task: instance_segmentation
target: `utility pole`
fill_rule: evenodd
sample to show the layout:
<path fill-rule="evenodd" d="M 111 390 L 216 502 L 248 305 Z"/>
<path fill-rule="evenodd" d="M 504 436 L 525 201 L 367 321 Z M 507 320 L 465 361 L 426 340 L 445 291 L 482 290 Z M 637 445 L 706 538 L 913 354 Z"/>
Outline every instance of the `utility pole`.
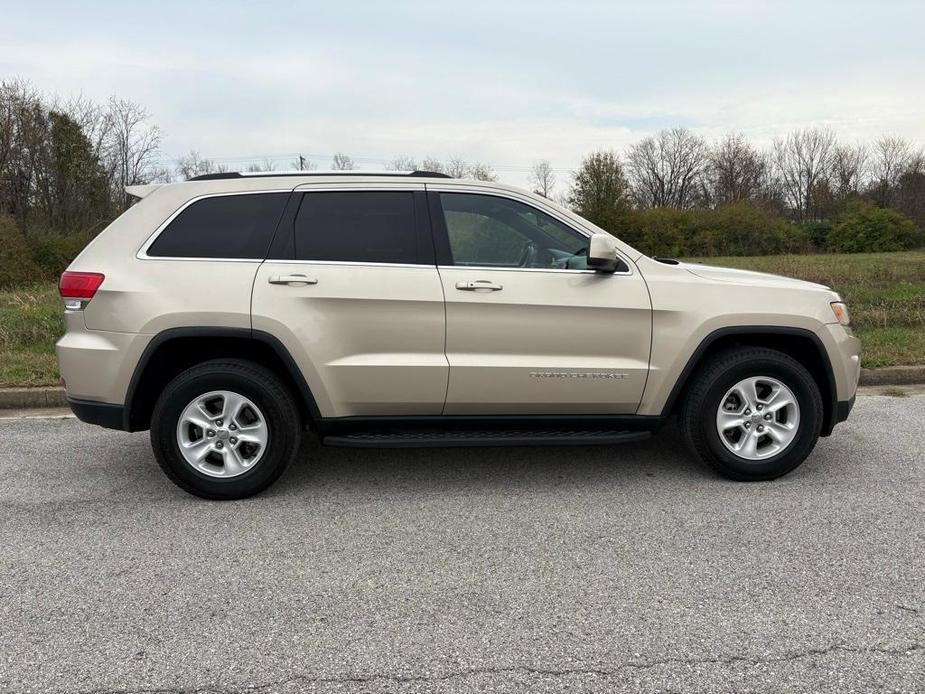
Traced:
<path fill-rule="evenodd" d="M 300 153 L 299 156 L 299 170 L 302 171 L 304 170 L 304 165 L 305 159 Z"/>

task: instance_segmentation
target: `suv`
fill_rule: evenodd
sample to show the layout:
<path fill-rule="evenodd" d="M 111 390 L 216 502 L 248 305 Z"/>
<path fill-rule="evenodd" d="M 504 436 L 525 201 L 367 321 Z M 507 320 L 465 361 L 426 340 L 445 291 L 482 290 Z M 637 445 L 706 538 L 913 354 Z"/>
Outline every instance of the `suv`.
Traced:
<path fill-rule="evenodd" d="M 677 413 L 685 440 L 700 458 L 728 478 L 769 480 L 794 469 L 852 408 L 858 379 L 860 342 L 851 334 L 846 306 L 825 286 L 769 275 L 647 257 L 572 212 L 542 197 L 496 183 L 457 180 L 429 172 L 349 174 L 206 175 L 180 184 L 133 186 L 126 190 L 139 200 L 87 246 L 60 279 L 67 331 L 56 346 L 70 407 L 82 421 L 131 432 L 148 429 L 157 461 L 172 480 L 188 492 L 212 499 L 244 498 L 270 486 L 297 455 L 305 426 L 329 445 L 368 447 L 609 444 L 645 438 Z"/>

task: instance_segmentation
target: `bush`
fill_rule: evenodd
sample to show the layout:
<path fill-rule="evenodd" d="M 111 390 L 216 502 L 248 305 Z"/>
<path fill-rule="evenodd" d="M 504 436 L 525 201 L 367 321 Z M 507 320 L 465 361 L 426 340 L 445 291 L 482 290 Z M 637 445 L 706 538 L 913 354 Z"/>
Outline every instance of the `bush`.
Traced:
<path fill-rule="evenodd" d="M 11 217 L 5 216 L 0 216 L 0 287 L 5 287 L 33 283 L 40 278 L 40 271 L 33 261 L 29 248 L 21 231 Z"/>
<path fill-rule="evenodd" d="M 631 231 L 623 236 L 624 240 L 649 255 L 690 256 L 743 256 L 807 252 L 811 246 L 808 235 L 802 229 L 770 215 L 761 208 L 746 202 L 741 202 L 714 209 L 702 209 L 683 211 L 667 208 L 646 209 L 634 213 L 631 223 Z"/>
<path fill-rule="evenodd" d="M 29 245 L 33 260 L 45 278 L 56 279 L 67 267 L 89 242 L 90 238 L 82 234 L 68 235 L 62 235 L 50 232 L 37 235 L 29 239 Z"/>
<path fill-rule="evenodd" d="M 828 235 L 828 250 L 836 252 L 853 253 L 902 251 L 921 246 L 924 239 L 922 233 L 912 221 L 896 210 L 876 207 L 866 203 L 855 203 L 840 215 L 837 222 Z"/>

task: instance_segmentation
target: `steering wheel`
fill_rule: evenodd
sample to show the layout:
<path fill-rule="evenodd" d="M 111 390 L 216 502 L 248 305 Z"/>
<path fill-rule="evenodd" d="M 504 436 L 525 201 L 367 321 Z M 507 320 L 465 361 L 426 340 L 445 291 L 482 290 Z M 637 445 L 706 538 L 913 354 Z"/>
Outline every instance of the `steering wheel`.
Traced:
<path fill-rule="evenodd" d="M 528 241 L 524 246 L 517 266 L 523 268 L 533 267 L 532 266 L 536 259 L 538 254 L 538 247 L 536 243 L 532 241 Z"/>

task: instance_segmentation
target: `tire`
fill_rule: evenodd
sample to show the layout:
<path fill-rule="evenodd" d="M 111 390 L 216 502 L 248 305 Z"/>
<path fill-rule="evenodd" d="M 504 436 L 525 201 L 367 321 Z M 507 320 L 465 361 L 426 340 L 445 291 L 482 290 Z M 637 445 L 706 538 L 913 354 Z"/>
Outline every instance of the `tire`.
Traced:
<path fill-rule="evenodd" d="M 302 424 L 298 409 L 288 389 L 272 372 L 257 364 L 242 360 L 227 359 L 204 362 L 188 369 L 169 382 L 156 402 L 152 415 L 150 437 L 156 459 L 169 478 L 182 489 L 199 497 L 216 500 L 242 499 L 261 492 L 277 480 L 297 453 L 301 439 Z M 205 451 L 205 457 L 195 464 L 186 458 L 194 459 Z M 225 423 L 223 412 L 233 412 Z M 188 452 L 181 451 L 181 439 Z"/>
<path fill-rule="evenodd" d="M 745 347 L 722 352 L 705 363 L 689 387 L 680 414 L 680 425 L 686 442 L 702 461 L 727 478 L 742 481 L 758 481 L 775 479 L 788 473 L 800 465 L 814 448 L 822 429 L 823 403 L 818 384 L 804 366 L 786 354 L 766 348 Z M 750 410 L 749 403 L 757 403 L 755 413 Z M 796 407 L 780 404 L 795 400 Z M 725 428 L 720 434 L 720 420 Z M 736 447 L 742 450 L 738 453 L 732 451 Z"/>

